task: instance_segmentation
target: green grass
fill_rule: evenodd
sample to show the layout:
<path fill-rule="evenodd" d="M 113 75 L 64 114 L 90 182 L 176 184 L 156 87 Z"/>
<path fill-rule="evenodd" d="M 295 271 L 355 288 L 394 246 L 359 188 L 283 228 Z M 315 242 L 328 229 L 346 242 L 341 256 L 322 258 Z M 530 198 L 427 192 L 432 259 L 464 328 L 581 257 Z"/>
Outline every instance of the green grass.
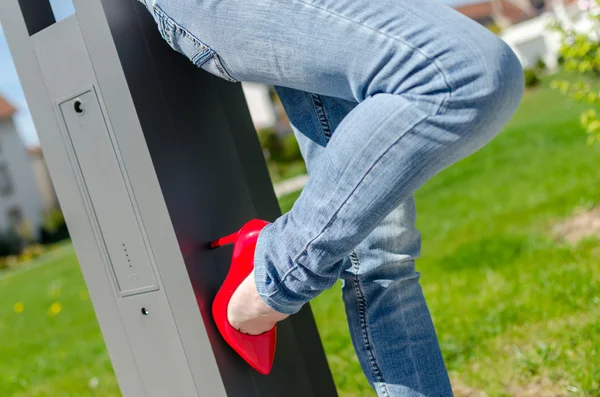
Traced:
<path fill-rule="evenodd" d="M 118 396 L 118 388 L 106 350 L 75 256 L 72 249 L 48 263 L 0 275 L 0 396 L 57 396 Z M 17 303 L 23 304 L 21 314 L 14 311 Z M 55 312 L 50 311 L 54 304 Z"/>
<path fill-rule="evenodd" d="M 469 394 L 460 390 L 484 390 L 490 396 L 600 396 L 600 240 L 588 239 L 574 246 L 554 241 L 551 234 L 552 226 L 579 209 L 592 207 L 600 202 L 600 174 L 595 171 L 600 159 L 600 146 L 588 147 L 578 123 L 580 108 L 544 86 L 528 93 L 516 116 L 500 137 L 482 151 L 438 175 L 417 193 L 418 223 L 424 239 L 423 256 L 418 262 L 424 288 L 436 325 L 444 354 L 459 396 Z M 67 254 L 51 263 L 0 274 L 0 396 L 113 396 L 119 393 L 74 254 Z M 349 339 L 338 286 L 321 295 L 312 305 L 341 397 L 374 395 L 364 379 Z M 297 193 L 280 199 L 281 208 L 288 211 L 297 197 Z M 49 310 L 54 303 L 60 303 L 63 309 L 54 316 Z M 24 312 L 16 313 L 14 304 L 23 302 Z"/>

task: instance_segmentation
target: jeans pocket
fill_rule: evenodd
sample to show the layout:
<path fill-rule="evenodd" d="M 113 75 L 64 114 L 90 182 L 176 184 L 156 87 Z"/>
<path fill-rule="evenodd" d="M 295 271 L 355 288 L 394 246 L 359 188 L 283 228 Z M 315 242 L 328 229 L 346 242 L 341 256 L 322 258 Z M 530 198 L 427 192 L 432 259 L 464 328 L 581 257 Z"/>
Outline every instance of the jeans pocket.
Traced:
<path fill-rule="evenodd" d="M 236 82 L 237 80 L 233 78 L 223 65 L 217 53 L 211 48 L 200 40 L 190 32 L 176 22 L 162 10 L 156 3 L 153 7 L 153 13 L 160 32 L 162 36 L 173 49 L 184 55 L 197 66 L 214 75 L 222 78 L 231 82 Z"/>

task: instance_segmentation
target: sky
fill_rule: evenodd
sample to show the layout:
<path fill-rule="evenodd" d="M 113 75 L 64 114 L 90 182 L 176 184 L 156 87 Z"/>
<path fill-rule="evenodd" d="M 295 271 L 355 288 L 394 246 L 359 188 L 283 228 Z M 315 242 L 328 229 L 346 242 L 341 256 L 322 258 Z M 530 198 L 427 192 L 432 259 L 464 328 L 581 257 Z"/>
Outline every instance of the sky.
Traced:
<path fill-rule="evenodd" d="M 1 26 L 0 27 L 0 94 L 18 109 L 15 119 L 18 130 L 24 141 L 27 146 L 34 146 L 39 144 L 38 137 L 23 93 L 20 84 Z M 61 19 L 74 13 L 74 11 L 71 0 L 50 0 L 53 9 L 57 20 Z M 474 2 L 480 0 L 439 0 L 445 3 L 453 5 L 460 3 Z"/>

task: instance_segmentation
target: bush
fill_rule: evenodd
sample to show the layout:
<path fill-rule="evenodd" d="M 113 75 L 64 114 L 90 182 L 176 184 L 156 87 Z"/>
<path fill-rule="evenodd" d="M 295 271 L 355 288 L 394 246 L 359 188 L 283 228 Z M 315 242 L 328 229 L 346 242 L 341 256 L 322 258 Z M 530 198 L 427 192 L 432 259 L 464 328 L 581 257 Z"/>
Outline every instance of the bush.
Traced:
<path fill-rule="evenodd" d="M 10 256 L 17 255 L 21 252 L 23 245 L 22 241 L 16 232 L 11 229 L 7 229 L 6 231 L 0 233 L 0 257 L 6 257 Z"/>
<path fill-rule="evenodd" d="M 543 59 L 539 57 L 535 65 L 535 69 L 536 69 L 541 73 L 543 73 L 547 71 L 547 66 Z"/>
<path fill-rule="evenodd" d="M 539 85 L 540 81 L 539 72 L 536 68 L 528 68 L 524 70 L 525 79 L 525 83 L 526 87 L 530 88 Z"/>
<path fill-rule="evenodd" d="M 33 244 L 24 248 L 20 254 L 19 259 L 20 262 L 26 262 L 36 258 L 42 255 L 46 250 L 44 246 L 40 244 Z"/>
<path fill-rule="evenodd" d="M 266 158 L 276 162 L 291 162 L 303 159 L 302 158 L 298 143 L 293 134 L 281 135 L 271 129 L 263 129 L 258 131 L 258 136 Z"/>
<path fill-rule="evenodd" d="M 40 229 L 40 242 L 43 244 L 55 243 L 69 238 L 69 234 L 64 217 L 60 208 L 52 208 L 45 213 L 43 217 L 43 223 Z"/>
<path fill-rule="evenodd" d="M 495 23 L 491 23 L 485 26 L 493 33 L 497 35 L 498 35 L 502 32 L 502 28 L 498 25 Z"/>
<path fill-rule="evenodd" d="M 590 80 L 597 81 L 600 76 L 600 41 L 596 33 L 600 30 L 600 13 L 591 13 L 587 14 L 588 22 L 592 25 L 589 31 L 578 31 L 568 26 L 563 26 L 557 21 L 552 28 L 562 36 L 559 52 L 559 62 L 564 70 L 576 73 L 580 76 L 575 80 L 554 80 L 550 85 L 555 89 L 574 100 L 586 104 L 590 107 L 581 114 L 581 125 L 588 135 L 588 144 L 600 143 L 600 91 L 595 84 L 590 84 Z M 595 0 L 596 5 L 600 5 L 600 0 Z"/>
<path fill-rule="evenodd" d="M 283 148 L 284 148 L 283 153 L 283 161 L 292 162 L 302 160 L 302 156 L 299 145 L 294 135 L 295 134 L 287 134 L 282 138 Z"/>
<path fill-rule="evenodd" d="M 280 156 L 284 150 L 283 144 L 279 135 L 272 129 L 262 129 L 258 131 L 258 135 L 261 146 L 268 160 L 274 160 Z"/>

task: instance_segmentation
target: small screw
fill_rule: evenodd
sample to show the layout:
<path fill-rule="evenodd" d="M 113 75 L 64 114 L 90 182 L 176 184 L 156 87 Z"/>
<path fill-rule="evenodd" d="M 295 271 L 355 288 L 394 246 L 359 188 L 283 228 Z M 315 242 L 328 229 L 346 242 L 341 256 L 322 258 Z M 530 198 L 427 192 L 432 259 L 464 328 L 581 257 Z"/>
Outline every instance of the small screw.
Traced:
<path fill-rule="evenodd" d="M 141 311 L 142 314 L 145 315 L 149 315 L 149 312 L 146 308 L 142 308 Z"/>
<path fill-rule="evenodd" d="M 76 113 L 80 114 L 80 115 L 84 113 L 85 109 L 81 100 L 80 99 L 76 99 L 74 103 L 74 109 Z"/>

